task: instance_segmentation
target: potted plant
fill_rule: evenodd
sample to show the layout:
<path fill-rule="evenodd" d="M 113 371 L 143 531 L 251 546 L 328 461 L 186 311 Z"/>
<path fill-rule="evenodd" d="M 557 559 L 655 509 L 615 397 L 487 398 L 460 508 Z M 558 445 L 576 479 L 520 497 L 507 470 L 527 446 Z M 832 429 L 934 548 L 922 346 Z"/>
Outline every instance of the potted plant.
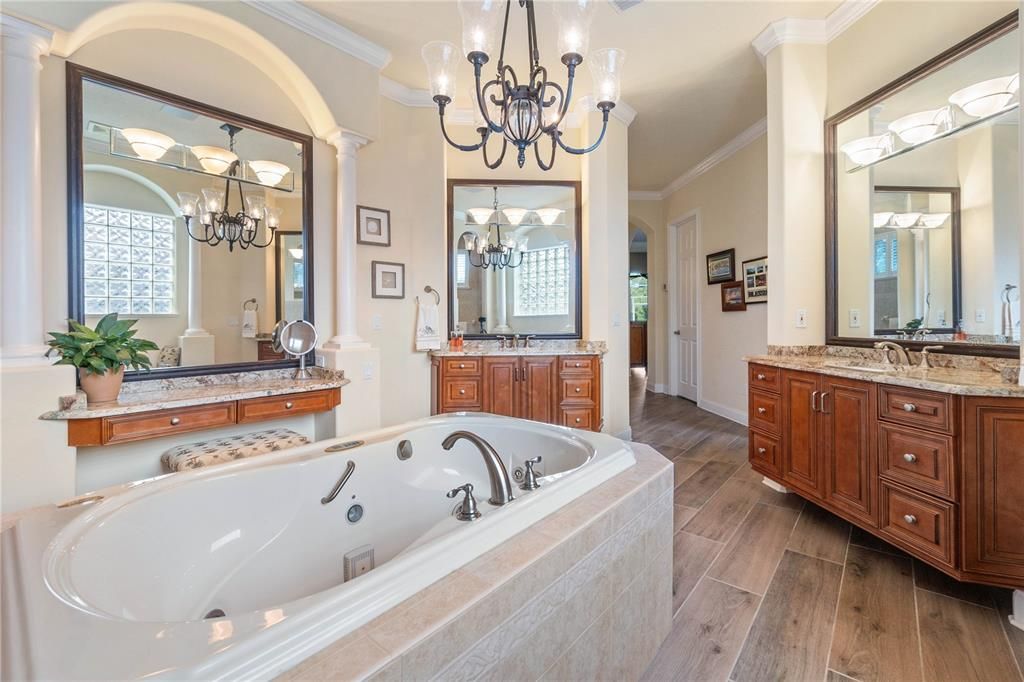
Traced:
<path fill-rule="evenodd" d="M 130 366 L 136 369 L 149 369 L 151 362 L 145 351 L 158 350 L 158 346 L 152 341 L 134 338 L 137 330 L 132 329 L 138 320 L 119 320 L 116 312 L 101 317 L 94 330 L 74 320 L 69 320 L 70 332 L 49 332 L 53 339 L 48 341 L 50 348 L 49 354 L 55 351 L 62 357 L 55 364 L 73 365 L 78 368 L 80 383 L 90 403 L 115 401 L 122 385 L 124 367 Z"/>

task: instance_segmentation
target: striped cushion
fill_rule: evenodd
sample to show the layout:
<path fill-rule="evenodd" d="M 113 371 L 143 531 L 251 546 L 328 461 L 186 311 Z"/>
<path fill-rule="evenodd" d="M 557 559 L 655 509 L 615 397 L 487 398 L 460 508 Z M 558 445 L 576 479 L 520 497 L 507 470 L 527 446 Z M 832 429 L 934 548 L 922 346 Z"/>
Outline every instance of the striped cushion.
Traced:
<path fill-rule="evenodd" d="M 311 441 L 305 436 L 286 428 L 276 428 L 241 435 L 181 445 L 175 447 L 163 453 L 161 461 L 165 472 L 175 472 L 229 462 L 238 459 L 245 458 L 307 444 Z"/>

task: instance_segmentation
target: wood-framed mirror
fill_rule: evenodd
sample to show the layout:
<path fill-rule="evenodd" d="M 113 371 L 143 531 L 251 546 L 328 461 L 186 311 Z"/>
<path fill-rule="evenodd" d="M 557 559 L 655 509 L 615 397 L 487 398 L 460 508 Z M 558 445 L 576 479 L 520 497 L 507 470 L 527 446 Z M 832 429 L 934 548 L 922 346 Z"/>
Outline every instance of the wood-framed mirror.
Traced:
<path fill-rule="evenodd" d="M 266 351 L 280 313 L 313 322 L 312 136 L 68 62 L 66 68 L 67 120 L 69 318 L 92 325 L 107 312 L 137 320 L 138 337 L 153 340 L 161 350 L 151 353 L 152 371 L 126 371 L 126 381 L 294 367 L 298 362 Z M 290 269 L 281 261 L 290 248 L 302 256 Z M 247 217 L 240 223 L 234 220 L 241 212 Z"/>
<path fill-rule="evenodd" d="M 927 345 L 942 345 L 945 353 L 1018 357 L 1021 337 L 1019 174 L 1019 31 L 1016 11 L 825 121 L 826 224 L 826 336 L 828 344 L 869 347 L 881 339 L 896 340 L 915 350 Z"/>
<path fill-rule="evenodd" d="M 577 181 L 548 181 L 449 179 L 447 187 L 448 222 L 447 231 L 448 275 L 448 332 L 458 331 L 469 339 L 490 339 L 515 335 L 554 339 L 578 339 L 582 337 L 582 269 L 581 184 Z"/>

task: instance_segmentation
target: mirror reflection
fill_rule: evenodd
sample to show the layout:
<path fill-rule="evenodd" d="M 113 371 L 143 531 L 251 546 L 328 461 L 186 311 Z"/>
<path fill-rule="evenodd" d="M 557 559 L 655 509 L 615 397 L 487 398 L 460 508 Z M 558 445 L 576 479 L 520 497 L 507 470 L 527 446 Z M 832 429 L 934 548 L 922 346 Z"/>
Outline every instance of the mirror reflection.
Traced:
<path fill-rule="evenodd" d="M 460 331 L 467 337 L 521 334 L 561 338 L 580 338 L 580 227 L 578 182 L 532 184 L 490 183 L 451 180 L 449 248 L 450 262 L 450 331 Z"/>
<path fill-rule="evenodd" d="M 278 319 L 308 319 L 305 294 L 308 280 L 304 255 L 303 135 L 288 138 L 199 112 L 186 102 L 135 92 L 90 78 L 82 78 L 80 264 L 79 299 L 72 302 L 72 313 L 91 325 L 109 311 L 138 319 L 138 336 L 153 340 L 160 349 L 151 355 L 154 369 L 242 363 L 283 358 L 270 347 L 269 335 Z"/>

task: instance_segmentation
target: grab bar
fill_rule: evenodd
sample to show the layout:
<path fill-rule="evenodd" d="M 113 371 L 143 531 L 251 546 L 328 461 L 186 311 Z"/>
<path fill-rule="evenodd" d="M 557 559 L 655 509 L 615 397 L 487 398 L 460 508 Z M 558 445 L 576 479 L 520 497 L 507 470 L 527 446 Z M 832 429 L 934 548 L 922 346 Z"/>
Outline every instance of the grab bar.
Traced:
<path fill-rule="evenodd" d="M 354 471 L 355 467 L 354 461 L 349 460 L 346 468 L 344 472 L 327 496 L 321 499 L 321 504 L 325 505 L 331 502 L 335 499 L 349 479 Z"/>

